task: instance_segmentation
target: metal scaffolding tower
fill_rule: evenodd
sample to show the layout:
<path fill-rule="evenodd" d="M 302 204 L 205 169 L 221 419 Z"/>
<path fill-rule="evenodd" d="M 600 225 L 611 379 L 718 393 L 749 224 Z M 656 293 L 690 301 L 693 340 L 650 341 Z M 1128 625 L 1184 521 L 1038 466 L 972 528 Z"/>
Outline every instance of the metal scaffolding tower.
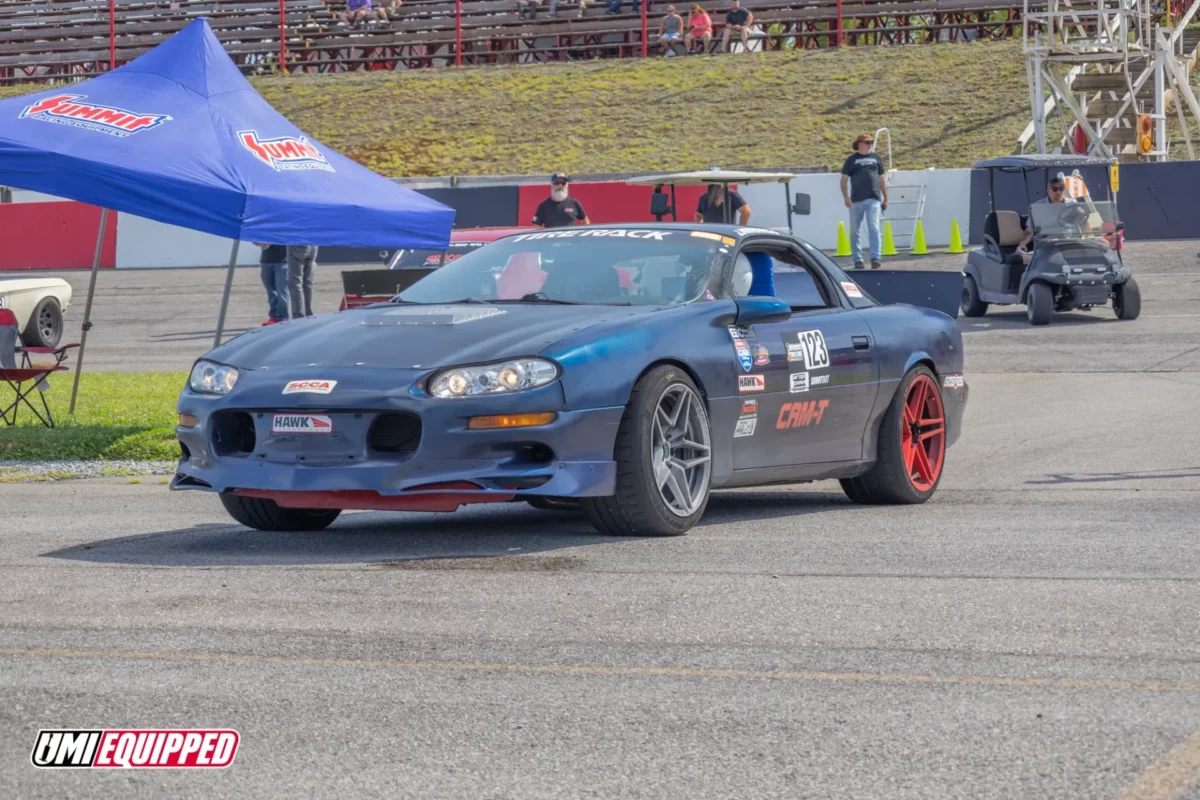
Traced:
<path fill-rule="evenodd" d="M 1033 8 L 1024 0 L 1023 39 L 1033 120 L 1023 140 L 1035 140 L 1037 152 L 1045 153 L 1059 146 L 1068 151 L 1076 150 L 1070 132 L 1074 122 L 1086 136 L 1086 153 L 1124 160 L 1169 160 L 1167 122 L 1169 108 L 1173 103 L 1189 158 L 1196 158 L 1184 109 L 1200 125 L 1200 107 L 1187 79 L 1200 41 L 1200 32 L 1184 30 L 1200 10 L 1200 0 L 1192 0 L 1185 13 L 1174 21 L 1163 17 L 1150 0 L 1051 0 L 1044 9 Z M 1139 147 L 1137 115 L 1150 115 L 1154 133 L 1149 148 Z M 1062 123 L 1063 142 L 1047 142 L 1046 117 L 1056 111 Z"/>

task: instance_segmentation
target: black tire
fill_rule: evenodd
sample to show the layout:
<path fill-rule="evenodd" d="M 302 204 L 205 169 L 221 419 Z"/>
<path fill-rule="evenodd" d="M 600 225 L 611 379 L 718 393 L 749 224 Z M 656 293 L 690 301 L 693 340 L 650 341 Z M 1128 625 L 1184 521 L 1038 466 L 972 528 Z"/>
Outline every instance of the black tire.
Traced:
<path fill-rule="evenodd" d="M 316 510 L 283 508 L 271 500 L 239 496 L 231 492 L 222 492 L 219 496 L 226 510 L 233 519 L 244 526 L 264 531 L 289 531 L 298 532 L 323 530 L 333 523 L 341 513 L 339 509 Z"/>
<path fill-rule="evenodd" d="M 63 320 L 61 308 L 56 298 L 46 297 L 38 303 L 26 324 L 26 328 L 21 337 L 25 345 L 29 347 L 41 347 L 50 348 L 57 347 L 62 338 L 63 328 Z"/>
<path fill-rule="evenodd" d="M 1116 286 L 1114 291 L 1113 308 L 1118 320 L 1134 320 L 1140 315 L 1141 305 L 1140 288 L 1134 279 L 1130 278 L 1126 283 Z"/>
<path fill-rule="evenodd" d="M 968 274 L 964 279 L 964 287 L 960 307 L 965 317 L 983 317 L 990 305 L 980 299 L 976 280 Z"/>
<path fill-rule="evenodd" d="M 882 420 L 877 441 L 876 462 L 868 472 L 858 477 L 840 480 L 841 487 L 851 501 L 860 504 L 920 504 L 926 502 L 935 492 L 944 469 L 944 443 L 943 458 L 932 486 L 926 491 L 918 490 L 910 479 L 905 463 L 902 440 L 903 408 L 911 386 L 921 376 L 927 377 L 939 393 L 941 385 L 934 374 L 926 366 L 917 366 L 910 370 L 903 378 Z"/>
<path fill-rule="evenodd" d="M 572 498 L 565 498 L 546 496 L 532 496 L 525 499 L 528 504 L 536 509 L 548 511 L 556 511 L 577 512 L 581 511 L 580 500 Z"/>
<path fill-rule="evenodd" d="M 703 488 L 702 500 L 696 510 L 688 516 L 679 516 L 670 510 L 654 479 L 651 441 L 654 418 L 660 401 L 672 387 L 681 385 L 691 390 L 701 402 L 699 406 L 705 425 L 710 425 L 700 394 L 687 373 L 674 366 L 663 366 L 650 370 L 634 386 L 616 435 L 614 457 L 617 464 L 616 490 L 615 495 L 581 499 L 581 507 L 590 522 L 603 534 L 622 536 L 665 536 L 682 535 L 695 525 L 706 509 L 711 487 L 711 461 L 708 480 Z M 711 428 L 708 441 L 711 447 Z"/>
<path fill-rule="evenodd" d="M 1054 299 L 1052 290 L 1046 283 L 1036 282 L 1029 285 L 1026 301 L 1028 321 L 1035 326 L 1047 325 L 1051 320 L 1054 308 Z"/>

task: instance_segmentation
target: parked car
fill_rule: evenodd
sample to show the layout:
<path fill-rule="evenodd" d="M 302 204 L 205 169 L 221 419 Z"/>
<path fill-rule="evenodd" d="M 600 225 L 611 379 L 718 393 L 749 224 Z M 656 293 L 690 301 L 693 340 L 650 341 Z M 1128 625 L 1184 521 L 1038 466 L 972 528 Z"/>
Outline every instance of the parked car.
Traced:
<path fill-rule="evenodd" d="M 71 286 L 65 280 L 54 278 L 13 278 L 0 280 L 0 307 L 12 310 L 17 318 L 24 344 L 30 347 L 56 347 L 60 342 L 63 331 L 63 313 L 70 305 L 73 294 Z"/>

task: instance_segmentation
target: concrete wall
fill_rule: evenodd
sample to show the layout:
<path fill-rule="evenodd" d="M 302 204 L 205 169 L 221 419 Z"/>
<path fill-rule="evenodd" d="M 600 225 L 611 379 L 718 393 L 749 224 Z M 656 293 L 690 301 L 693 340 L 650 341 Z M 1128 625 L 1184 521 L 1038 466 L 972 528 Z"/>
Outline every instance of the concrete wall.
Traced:
<path fill-rule="evenodd" d="M 232 240 L 123 213 L 118 215 L 116 264 L 120 268 L 195 267 L 228 266 Z M 249 242 L 244 242 L 239 246 L 238 265 L 258 264 L 261 249 Z"/>
<path fill-rule="evenodd" d="M 923 221 L 927 244 L 931 247 L 949 244 L 951 221 L 957 218 L 964 241 L 968 239 L 970 226 L 971 169 L 930 170 Z M 788 184 L 788 196 L 806 192 L 811 197 L 812 212 L 808 217 L 792 216 L 792 232 L 819 248 L 832 250 L 836 247 L 838 222 L 849 222 L 848 215 L 840 190 L 840 173 L 800 175 Z M 782 186 L 771 184 L 755 184 L 742 188 L 740 192 L 752 209 L 752 225 L 773 228 L 787 228 L 787 204 Z M 895 185 L 920 183 L 921 171 L 899 171 L 894 181 Z M 912 189 L 890 191 L 890 199 L 897 203 L 909 193 L 915 201 L 917 190 Z M 894 214 L 910 216 L 914 206 L 905 208 L 897 207 Z M 894 224 L 898 238 L 900 225 L 904 224 L 906 232 L 911 230 L 911 222 Z M 866 243 L 865 226 L 860 233 Z"/>

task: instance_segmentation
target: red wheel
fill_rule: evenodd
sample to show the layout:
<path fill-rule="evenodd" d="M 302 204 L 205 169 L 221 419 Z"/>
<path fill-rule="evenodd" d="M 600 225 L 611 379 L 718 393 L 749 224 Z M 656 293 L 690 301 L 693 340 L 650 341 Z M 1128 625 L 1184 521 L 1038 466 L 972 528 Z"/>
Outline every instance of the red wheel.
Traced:
<path fill-rule="evenodd" d="M 922 493 L 930 491 L 937 483 L 943 466 L 945 451 L 945 417 L 940 389 L 929 374 L 919 374 L 909 385 L 903 408 L 903 424 L 901 428 L 901 443 L 904 461 L 909 480 L 915 490 Z"/>
<path fill-rule="evenodd" d="M 937 489 L 944 463 L 947 443 L 945 413 L 938 378 L 926 367 L 920 364 L 905 375 L 881 421 L 876 442 L 876 459 L 870 469 L 862 475 L 841 480 L 842 488 L 853 502 L 869 504 L 919 504 L 929 499 Z"/>

